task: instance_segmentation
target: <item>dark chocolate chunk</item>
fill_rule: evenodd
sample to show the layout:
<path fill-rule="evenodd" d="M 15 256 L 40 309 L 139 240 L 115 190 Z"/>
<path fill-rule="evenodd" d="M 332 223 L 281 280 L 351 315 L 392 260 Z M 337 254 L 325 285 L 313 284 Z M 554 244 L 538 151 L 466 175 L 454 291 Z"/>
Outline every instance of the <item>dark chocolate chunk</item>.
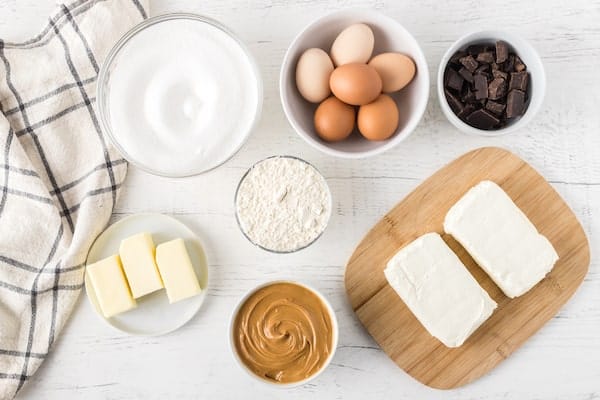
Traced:
<path fill-rule="evenodd" d="M 480 65 L 475 71 L 475 73 L 487 73 L 490 69 L 490 65 L 488 64 L 480 64 Z"/>
<path fill-rule="evenodd" d="M 462 88 L 464 80 L 464 78 L 460 75 L 452 68 L 448 68 L 446 71 L 445 83 L 446 87 L 456 90 L 458 92 L 460 92 Z"/>
<path fill-rule="evenodd" d="M 526 70 L 526 66 L 518 56 L 515 56 L 514 63 L 514 70 L 517 72 L 521 72 Z"/>
<path fill-rule="evenodd" d="M 515 72 L 514 71 L 514 67 L 515 59 L 514 55 L 511 54 L 505 62 L 503 66 L 503 71 L 507 73 Z"/>
<path fill-rule="evenodd" d="M 478 62 L 474 59 L 472 55 L 468 55 L 468 56 L 463 57 L 459 60 L 462 65 L 468 70 L 472 73 L 475 71 L 478 66 Z"/>
<path fill-rule="evenodd" d="M 475 106 L 471 104 L 466 104 L 461 112 L 457 113 L 457 115 L 460 119 L 465 120 L 467 116 L 471 114 L 474 110 L 475 112 Z"/>
<path fill-rule="evenodd" d="M 506 61 L 508 57 L 509 53 L 509 49 L 507 43 L 503 41 L 497 41 L 496 44 L 496 63 L 502 63 Z"/>
<path fill-rule="evenodd" d="M 493 70 L 492 73 L 494 78 L 501 78 L 505 80 L 508 80 L 508 73 L 504 72 L 500 70 Z"/>
<path fill-rule="evenodd" d="M 492 79 L 492 75 L 489 70 L 489 64 L 485 64 L 481 66 L 475 71 L 474 75 L 478 75 L 477 74 L 485 76 L 486 80 L 489 81 Z"/>
<path fill-rule="evenodd" d="M 501 116 L 505 108 L 505 105 L 491 100 L 488 100 L 486 104 L 485 108 L 494 114 L 498 116 Z"/>
<path fill-rule="evenodd" d="M 445 93 L 445 95 L 449 105 L 454 112 L 456 114 L 460 113 L 463 110 L 464 106 L 460 100 L 448 90 L 446 88 Z"/>
<path fill-rule="evenodd" d="M 476 58 L 476 61 L 489 64 L 493 62 L 494 62 L 495 58 L 493 52 L 489 51 L 485 51 L 478 54 Z"/>
<path fill-rule="evenodd" d="M 488 85 L 488 98 L 492 100 L 498 100 L 506 94 L 506 81 L 501 78 L 496 78 Z"/>
<path fill-rule="evenodd" d="M 489 50 L 489 45 L 487 44 L 474 44 L 467 47 L 466 52 L 474 57 L 475 57 L 480 53 L 485 52 Z"/>
<path fill-rule="evenodd" d="M 481 109 L 473 112 L 466 117 L 467 122 L 472 126 L 481 129 L 488 130 L 494 128 L 498 123 L 499 125 L 500 120 L 490 113 L 485 110 Z"/>
<path fill-rule="evenodd" d="M 473 74 L 463 66 L 463 67 L 460 68 L 458 72 L 463 78 L 465 80 L 470 83 L 473 83 Z"/>
<path fill-rule="evenodd" d="M 491 63 L 490 64 L 492 71 L 496 71 L 500 69 L 499 65 L 497 63 L 493 62 Z"/>
<path fill-rule="evenodd" d="M 474 75 L 475 96 L 477 100 L 484 99 L 488 98 L 488 92 L 487 79 L 484 75 L 480 74 L 479 74 Z"/>
<path fill-rule="evenodd" d="M 516 89 L 523 91 L 526 91 L 528 83 L 528 73 L 527 71 L 523 71 L 521 72 L 514 72 L 510 74 L 510 77 L 509 90 Z"/>
<path fill-rule="evenodd" d="M 460 62 L 460 58 L 464 57 L 468 55 L 468 53 L 464 51 L 458 51 L 450 58 L 449 63 L 459 66 L 459 65 L 463 65 Z"/>
<path fill-rule="evenodd" d="M 467 104 L 471 103 L 475 103 L 477 100 L 473 91 L 468 87 L 467 88 L 463 93 L 461 97 L 463 103 L 467 103 Z"/>
<path fill-rule="evenodd" d="M 507 97 L 506 112 L 506 118 L 514 118 L 520 116 L 524 113 L 525 109 L 525 93 L 520 90 L 514 89 L 509 92 Z"/>

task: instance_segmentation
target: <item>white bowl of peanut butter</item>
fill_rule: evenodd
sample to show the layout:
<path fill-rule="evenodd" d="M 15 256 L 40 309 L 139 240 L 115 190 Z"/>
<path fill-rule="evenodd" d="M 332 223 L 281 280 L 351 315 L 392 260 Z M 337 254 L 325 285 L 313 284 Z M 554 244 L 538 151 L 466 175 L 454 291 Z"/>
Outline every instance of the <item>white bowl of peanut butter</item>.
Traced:
<path fill-rule="evenodd" d="M 338 341 L 338 323 L 333 309 L 324 296 L 310 286 L 287 280 L 266 282 L 248 292 L 241 300 L 232 314 L 230 325 L 230 345 L 234 358 L 240 366 L 251 377 L 270 386 L 286 388 L 299 386 L 313 380 L 327 368 L 334 356 Z"/>

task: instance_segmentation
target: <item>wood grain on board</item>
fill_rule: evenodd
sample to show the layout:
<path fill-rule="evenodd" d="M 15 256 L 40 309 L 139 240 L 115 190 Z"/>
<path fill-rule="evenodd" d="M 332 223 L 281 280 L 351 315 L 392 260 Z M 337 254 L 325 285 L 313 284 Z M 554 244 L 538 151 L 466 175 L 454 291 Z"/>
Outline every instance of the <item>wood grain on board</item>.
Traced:
<path fill-rule="evenodd" d="M 377 223 L 359 244 L 346 267 L 345 280 L 346 290 L 352 306 L 363 325 L 393 361 L 418 381 L 435 388 L 450 389 L 469 383 L 492 369 L 511 354 L 555 315 L 577 289 L 587 272 L 590 260 L 588 241 L 580 224 L 571 210 L 545 179 L 527 163 L 508 151 L 498 148 L 487 147 L 469 152 L 440 170 L 420 185 Z M 551 241 L 560 258 L 548 276 L 526 294 L 513 300 L 506 297 L 487 275 L 452 237 L 443 233 L 443 220 L 450 207 L 471 187 L 485 179 L 492 180 L 501 186 L 541 232 Z M 498 309 L 460 348 L 448 348 L 428 333 L 386 281 L 383 271 L 389 259 L 402 247 L 421 235 L 433 231 L 439 233 L 465 264 L 474 277 L 498 304 Z"/>

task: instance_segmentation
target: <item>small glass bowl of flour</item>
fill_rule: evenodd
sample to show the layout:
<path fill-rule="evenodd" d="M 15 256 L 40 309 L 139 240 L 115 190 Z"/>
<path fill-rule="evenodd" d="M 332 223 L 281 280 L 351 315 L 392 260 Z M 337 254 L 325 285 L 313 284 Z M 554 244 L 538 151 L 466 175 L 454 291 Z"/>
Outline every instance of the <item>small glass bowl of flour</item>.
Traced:
<path fill-rule="evenodd" d="M 319 238 L 327 226 L 331 213 L 332 203 L 330 190 L 324 178 L 316 168 L 304 160 L 291 156 L 273 156 L 258 162 L 247 171 L 240 181 L 235 196 L 235 208 L 237 221 L 242 232 L 251 243 L 267 251 L 278 253 L 291 253 L 307 247 Z"/>

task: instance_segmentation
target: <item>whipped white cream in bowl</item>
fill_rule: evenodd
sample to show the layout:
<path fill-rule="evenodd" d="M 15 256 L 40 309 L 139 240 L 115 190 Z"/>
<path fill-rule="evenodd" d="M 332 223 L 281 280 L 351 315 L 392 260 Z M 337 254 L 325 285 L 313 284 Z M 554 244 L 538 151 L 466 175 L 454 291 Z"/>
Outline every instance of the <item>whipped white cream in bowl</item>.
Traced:
<path fill-rule="evenodd" d="M 262 106 L 262 82 L 255 61 L 243 43 L 225 27 L 216 21 L 198 15 L 177 13 L 150 18 L 135 27 L 121 38 L 107 56 L 98 76 L 98 110 L 102 128 L 125 158 L 138 167 L 156 175 L 178 177 L 194 175 L 213 169 L 231 158 L 243 145 L 258 121 Z"/>

